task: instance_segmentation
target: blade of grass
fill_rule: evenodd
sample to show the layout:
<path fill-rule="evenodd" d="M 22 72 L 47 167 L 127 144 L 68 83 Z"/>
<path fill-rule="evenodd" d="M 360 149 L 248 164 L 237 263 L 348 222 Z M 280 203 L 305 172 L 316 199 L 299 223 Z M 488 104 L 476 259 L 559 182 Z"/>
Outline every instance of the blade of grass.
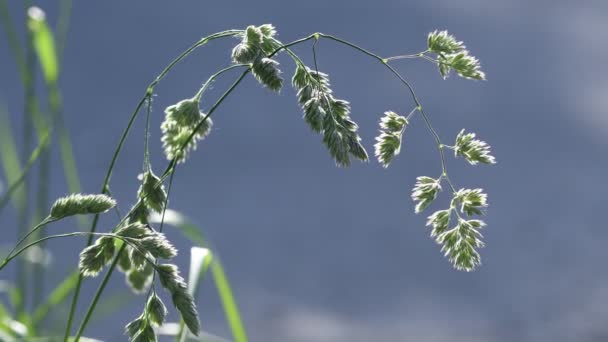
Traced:
<path fill-rule="evenodd" d="M 65 178 L 67 183 L 69 192 L 73 193 L 77 193 L 81 192 L 81 184 L 73 151 L 73 147 L 63 117 L 62 101 L 58 83 L 59 72 L 60 68 L 58 55 L 65 45 L 65 37 L 67 34 L 67 28 L 71 6 L 71 1 L 62 1 L 62 8 L 60 22 L 62 31 L 56 45 L 53 33 L 47 23 L 43 18 L 31 18 L 28 25 L 34 37 L 34 47 L 42 68 L 49 99 L 49 104 L 52 120 L 54 125 L 58 126 L 60 151 Z M 88 226 L 88 220 L 84 215 L 77 218 L 81 227 Z M 36 290 L 37 293 L 41 293 L 43 289 L 39 286 Z M 37 283 L 38 284 L 43 284 L 42 278 Z"/>
<path fill-rule="evenodd" d="M 187 290 L 189 294 L 196 298 L 199 283 L 202 282 L 213 259 L 213 255 L 209 249 L 200 247 L 192 247 L 191 249 L 190 264 L 188 280 L 188 286 Z M 183 319 L 180 319 L 179 328 L 179 332 L 176 339 L 180 342 L 185 342 L 188 334 Z"/>
<path fill-rule="evenodd" d="M 248 340 L 245 328 L 228 279 L 216 251 L 214 257 L 211 263 L 211 270 L 216 288 L 222 304 L 227 321 L 235 342 L 247 342 Z M 177 229 L 192 242 L 197 245 L 206 247 L 209 245 L 201 230 L 183 215 L 176 211 L 167 209 L 164 219 L 165 224 L 169 224 Z M 154 215 L 151 219 L 152 222 L 160 220 Z"/>
<path fill-rule="evenodd" d="M 44 12 L 39 7 L 30 7 L 28 10 L 28 18 L 27 23 L 29 44 L 26 48 L 33 50 L 38 60 L 43 77 L 47 86 L 56 82 L 59 71 L 58 67 L 53 34 L 47 24 Z M 43 148 L 41 153 L 36 204 L 36 213 L 34 219 L 35 222 L 43 217 L 47 209 L 50 195 L 49 185 L 51 174 L 51 153 L 50 148 Z M 33 289 L 32 302 L 34 306 L 38 305 L 42 300 L 44 288 L 44 279 L 46 270 L 38 266 L 33 274 L 32 281 L 34 285 Z M 54 125 L 55 117 L 53 116 L 49 118 L 49 127 L 52 129 Z M 32 238 L 36 239 L 45 235 L 43 231 L 39 231 Z M 49 102 L 52 103 L 52 97 L 49 93 Z M 41 244 L 40 248 L 44 248 L 44 244 Z M 34 70 L 33 66 L 28 70 Z"/>
<path fill-rule="evenodd" d="M 5 106 L 0 106 L 0 156 L 6 178 L 9 184 L 17 183 L 19 178 L 22 173 L 15 140 L 12 134 L 12 125 Z M 18 214 L 18 222 L 16 234 L 17 238 L 23 235 L 22 233 L 25 223 L 27 210 L 26 203 L 26 190 L 22 185 L 14 189 L 13 204 Z M 27 271 L 26 264 L 20 259 L 16 268 L 17 272 L 17 287 L 19 294 L 18 299 L 14 304 L 17 315 L 24 313 L 24 302 L 23 298 L 27 297 L 26 290 L 26 283 Z"/>
<path fill-rule="evenodd" d="M 8 113 L 8 111 L 4 105 L 0 104 L 0 158 L 7 183 L 12 184 L 17 182 L 22 172 L 20 166 L 17 149 L 14 137 L 12 134 L 12 125 Z M 20 187 L 14 191 L 15 193 L 12 199 L 13 205 L 17 208 L 21 208 L 24 204 L 24 190 Z"/>
<path fill-rule="evenodd" d="M 49 295 L 46 302 L 38 306 L 34 311 L 32 318 L 32 322 L 35 327 L 46 317 L 52 307 L 54 307 L 65 301 L 68 296 L 75 287 L 78 279 L 79 273 L 78 271 L 74 271 L 70 274 L 60 283 L 57 286 Z"/>
<path fill-rule="evenodd" d="M 32 35 L 32 44 L 39 60 L 41 68 L 44 78 L 47 83 L 54 83 L 57 81 L 59 70 L 55 45 L 55 40 L 52 32 L 46 22 L 44 12 L 37 8 L 30 8 L 28 11 L 28 21 L 27 23 L 29 31 Z"/>
<path fill-rule="evenodd" d="M 10 202 L 12 194 L 20 187 L 25 180 L 29 172 L 34 164 L 38 158 L 43 148 L 48 144 L 49 140 L 49 136 L 48 131 L 43 137 L 34 151 L 32 152 L 19 176 L 14 182 L 10 184 L 6 191 L 4 192 L 0 198 L 0 212 Z"/>

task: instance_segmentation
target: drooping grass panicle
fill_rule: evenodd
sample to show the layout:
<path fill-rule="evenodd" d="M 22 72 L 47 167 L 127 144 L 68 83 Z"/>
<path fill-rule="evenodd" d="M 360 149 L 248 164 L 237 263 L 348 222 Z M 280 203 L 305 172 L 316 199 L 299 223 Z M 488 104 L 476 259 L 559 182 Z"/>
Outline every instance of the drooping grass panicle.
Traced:
<path fill-rule="evenodd" d="M 107 234 L 81 252 L 79 266 L 82 276 L 96 276 L 114 257 L 117 249 L 124 251 L 112 266 L 118 265 L 126 275 L 127 282 L 136 293 L 150 290 L 144 313 L 127 325 L 126 332 L 131 341 L 157 341 L 153 326 L 162 326 L 168 310 L 152 286 L 156 271 L 161 285 L 171 294 L 171 298 L 189 330 L 196 335 L 200 328 L 196 305 L 177 266 L 170 264 L 157 265 L 158 259 L 170 259 L 176 256 L 177 250 L 164 234 L 156 232 L 148 223 L 150 212 L 162 213 L 166 206 L 168 196 L 162 180 L 176 163 L 183 163 L 201 140 L 210 133 L 213 123 L 200 109 L 201 90 L 192 98 L 188 98 L 164 109 L 165 117 L 161 127 L 164 153 L 171 163 L 161 177 L 155 176 L 146 160 L 136 205 L 114 231 L 115 235 Z M 236 34 L 241 40 L 232 50 L 232 61 L 249 67 L 210 110 L 211 113 L 250 71 L 263 86 L 277 92 L 281 90 L 283 83 L 278 61 L 272 58 L 279 51 L 287 51 L 297 64 L 292 83 L 297 91 L 297 99 L 304 112 L 303 118 L 313 131 L 320 134 L 330 154 L 338 166 L 349 166 L 352 158 L 368 161 L 368 154 L 361 142 L 358 125 L 350 116 L 350 103 L 334 96 L 328 75 L 317 70 L 317 61 L 315 53 L 315 71 L 309 68 L 288 48 L 297 43 L 283 45 L 277 40 L 274 26 L 265 24 L 260 26 L 250 26 Z M 480 230 L 486 225 L 483 221 L 467 217 L 482 214 L 487 204 L 487 195 L 480 189 L 455 189 L 447 175 L 443 147 L 453 148 L 457 156 L 462 156 L 471 164 L 496 162 L 487 143 L 474 139 L 475 135 L 461 131 L 454 147 L 443 145 L 428 120 L 411 86 L 382 58 L 353 44 L 329 35 L 315 34 L 300 41 L 322 37 L 343 43 L 382 62 L 407 86 L 437 143 L 441 155 L 442 173 L 439 178 L 418 177 L 411 196 L 416 203 L 415 210 L 417 214 L 429 207 L 442 189 L 441 182 L 445 179 L 454 194 L 450 208 L 438 211 L 427 217 L 427 226 L 431 226 L 431 236 L 442 245 L 442 251 L 457 269 L 472 270 L 481 263 L 477 249 L 483 247 Z M 444 30 L 429 33 L 427 50 L 416 55 L 437 63 L 442 76 L 446 78 L 453 69 L 461 77 L 472 79 L 486 79 L 478 60 L 467 51 L 463 43 Z M 384 168 L 400 153 L 404 130 L 408 125 L 408 118 L 387 110 L 380 122 L 380 135 L 376 138 L 375 155 Z M 108 196 L 74 194 L 56 201 L 51 210 L 51 220 L 78 214 L 100 214 L 115 206 L 116 202 Z M 109 271 L 78 333 L 79 337 L 112 270 Z M 147 90 L 143 103 L 151 98 L 155 85 L 173 65 L 172 63 Z M 120 146 L 112 160 L 103 189 L 107 192 L 109 179 Z M 450 229 L 452 215 L 457 218 L 456 225 Z M 436 59 L 430 58 L 431 54 L 436 54 Z"/>
<path fill-rule="evenodd" d="M 276 29 L 270 24 L 265 24 L 258 27 L 252 25 L 248 26 L 241 38 L 241 42 L 234 47 L 232 51 L 232 59 L 234 63 L 247 64 L 251 64 L 251 70 L 255 78 L 264 86 L 273 91 L 278 92 L 282 88 L 283 80 L 280 75 L 279 62 L 269 57 L 281 44 L 275 37 L 276 33 Z"/>
<path fill-rule="evenodd" d="M 454 148 L 455 155 L 464 157 L 471 165 L 475 165 L 479 163 L 488 164 L 495 164 L 496 162 L 495 157 L 491 155 L 491 147 L 486 142 L 476 139 L 475 133 L 465 133 L 464 128 L 457 134 L 456 141 Z"/>
<path fill-rule="evenodd" d="M 60 198 L 55 201 L 50 211 L 50 216 L 54 219 L 58 219 L 70 216 L 82 214 L 98 214 L 106 212 L 116 206 L 116 201 L 108 196 L 101 194 L 72 194 L 65 197 Z"/>
<path fill-rule="evenodd" d="M 368 161 L 368 154 L 361 143 L 361 139 L 358 133 L 358 126 L 350 117 L 350 105 L 346 100 L 337 99 L 333 96 L 328 75 L 299 64 L 297 64 L 292 80 L 292 85 L 296 88 L 298 101 L 304 112 L 304 119 L 313 131 L 321 133 L 323 137 L 323 141 L 338 166 L 350 166 L 350 156 L 363 161 Z"/>

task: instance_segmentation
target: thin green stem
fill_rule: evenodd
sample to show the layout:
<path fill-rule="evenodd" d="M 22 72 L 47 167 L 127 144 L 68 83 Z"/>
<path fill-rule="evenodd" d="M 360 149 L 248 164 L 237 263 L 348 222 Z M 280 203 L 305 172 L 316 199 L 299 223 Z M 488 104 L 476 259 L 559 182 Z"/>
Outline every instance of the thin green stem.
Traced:
<path fill-rule="evenodd" d="M 146 111 L 146 118 L 144 136 L 144 155 L 143 174 L 151 170 L 149 159 L 149 128 L 150 124 L 151 106 L 152 97 L 151 96 L 147 98 Z"/>
<path fill-rule="evenodd" d="M 389 57 L 384 59 L 386 62 L 391 61 L 403 59 L 411 59 L 422 58 L 426 57 L 425 54 L 425 53 L 429 51 L 428 48 L 427 50 L 414 54 L 407 54 Z"/>
<path fill-rule="evenodd" d="M 217 77 L 226 72 L 239 67 L 247 67 L 250 65 L 246 64 L 234 64 L 220 70 L 214 74 L 210 76 L 208 80 L 203 84 L 197 93 L 196 92 L 195 98 L 200 101 L 202 96 Z"/>
<path fill-rule="evenodd" d="M 202 38 L 186 50 L 165 67 L 162 71 L 147 88 L 145 94 L 139 102 L 131 116 L 114 152 L 101 188 L 102 194 L 108 191 L 110 181 L 115 164 L 135 120 L 141 108 L 148 98 L 152 96 L 156 86 L 166 75 L 173 67 L 186 57 L 193 51 L 199 47 L 204 45 L 210 41 L 215 39 L 232 36 L 244 32 L 241 30 L 227 30 Z M 70 335 L 71 328 L 82 284 L 82 277 L 80 275 L 76 286 L 64 335 L 64 342 L 67 342 Z M 94 233 L 99 219 L 99 215 L 95 215 L 90 231 Z M 87 246 L 92 243 L 92 236 L 87 240 Z M 102 292 L 105 286 L 100 288 Z M 117 264 L 115 259 L 113 265 Z M 107 272 L 111 275 L 112 272 Z M 79 341 L 76 338 L 75 342 Z"/>
<path fill-rule="evenodd" d="M 17 251 L 18 246 L 28 239 L 29 235 L 30 236 L 38 230 L 48 224 L 56 220 L 57 219 L 54 219 L 49 216 L 36 225 L 35 227 L 17 242 L 14 248 L 10 251 L 0 267 L 1 271 L 9 261 L 14 258 L 13 252 L 14 254 L 16 249 Z"/>
<path fill-rule="evenodd" d="M 0 266 L 0 270 L 6 266 L 9 262 L 31 247 L 42 243 L 49 240 L 60 238 L 78 236 L 106 236 L 118 239 L 124 242 L 134 248 L 138 248 L 130 241 L 131 239 L 114 234 L 110 233 L 103 233 L 81 232 L 73 232 L 71 233 L 59 234 L 46 236 L 29 243 L 5 259 Z M 148 262 L 154 265 L 152 261 L 146 258 L 147 262 Z"/>

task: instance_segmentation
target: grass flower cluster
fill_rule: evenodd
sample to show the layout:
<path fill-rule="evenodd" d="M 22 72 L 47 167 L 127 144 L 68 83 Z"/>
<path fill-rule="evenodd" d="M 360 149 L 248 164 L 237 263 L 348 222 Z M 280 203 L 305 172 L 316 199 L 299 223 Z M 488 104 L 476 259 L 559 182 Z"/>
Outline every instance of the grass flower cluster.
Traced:
<path fill-rule="evenodd" d="M 411 197 L 415 203 L 414 212 L 421 213 L 431 206 L 445 187 L 453 193 L 449 208 L 436 211 L 426 218 L 432 237 L 441 246 L 441 250 L 456 269 L 469 271 L 474 269 L 482 262 L 478 250 L 483 246 L 481 230 L 486 224 L 477 218 L 487 208 L 487 196 L 482 189 L 456 189 L 448 176 L 444 150 L 449 149 L 472 165 L 496 163 L 488 144 L 475 138 L 475 134 L 461 131 L 456 137 L 454 146 L 443 145 L 410 84 L 391 66 L 390 62 L 406 58 L 421 58 L 437 64 L 444 80 L 452 70 L 463 78 L 479 80 L 486 79 L 478 60 L 469 54 L 464 45 L 446 31 L 433 31 L 428 36 L 426 50 L 417 54 L 384 58 L 345 40 L 326 34 L 316 33 L 286 44 L 278 41 L 276 28 L 271 23 L 259 26 L 249 26 L 243 30 L 228 30 L 202 38 L 168 65 L 150 85 L 132 115 L 113 156 L 100 194 L 89 195 L 75 194 L 58 199 L 52 207 L 49 216 L 33 229 L 18 245 L 25 243 L 30 234 L 53 222 L 74 215 L 95 215 L 89 231 L 50 236 L 28 244 L 20 250 L 14 249 L 0 266 L 0 270 L 25 249 L 52 238 L 80 236 L 88 236 L 88 243 L 80 253 L 78 279 L 65 332 L 65 341 L 72 333 L 72 324 L 83 278 L 99 276 L 106 269 L 104 277 L 73 339 L 78 342 L 85 330 L 109 279 L 116 268 L 125 274 L 126 281 L 133 293 L 146 295 L 141 314 L 126 325 L 125 332 L 130 341 L 157 341 L 158 330 L 166 321 L 168 309 L 156 290 L 161 286 L 170 298 L 184 325 L 194 336 L 200 332 L 199 317 L 194 298 L 176 264 L 166 263 L 177 255 L 177 250 L 163 231 L 164 219 L 176 168 L 188 160 L 201 142 L 213 129 L 212 115 L 249 73 L 263 86 L 274 92 L 282 91 L 284 81 L 278 58 L 282 52 L 293 60 L 295 67 L 291 82 L 296 92 L 296 99 L 303 112 L 303 119 L 313 132 L 319 134 L 335 164 L 341 167 L 349 166 L 353 160 L 368 161 L 369 157 L 359 133 L 359 126 L 351 117 L 350 103 L 336 96 L 332 90 L 329 75 L 319 70 L 315 47 L 319 40 L 327 40 L 350 47 L 357 53 L 362 53 L 389 70 L 403 85 L 412 98 L 414 107 L 406 116 L 387 110 L 380 119 L 379 131 L 374 148 L 374 156 L 384 169 L 394 162 L 402 148 L 404 131 L 413 129 L 410 118 L 418 114 L 424 119 L 425 125 L 436 141 L 440 157 L 441 171 L 438 177 L 422 176 L 417 178 Z M 231 51 L 231 64 L 212 75 L 195 94 L 166 108 L 164 120 L 160 123 L 162 145 L 168 164 L 162 173 L 155 174 L 149 159 L 148 141 L 152 98 L 157 84 L 182 60 L 195 50 L 213 40 L 231 37 L 240 40 Z M 118 206 L 109 191 L 110 177 L 125 140 L 134 126 L 135 119 L 146 106 L 145 147 L 139 188 L 129 211 L 107 232 L 97 232 L 99 216 Z M 212 81 L 237 69 L 243 71 L 205 114 L 200 109 L 201 98 Z M 312 41 L 314 64 L 308 67 L 290 47 Z M 159 215 L 161 220 L 159 225 L 151 224 L 150 215 Z"/>

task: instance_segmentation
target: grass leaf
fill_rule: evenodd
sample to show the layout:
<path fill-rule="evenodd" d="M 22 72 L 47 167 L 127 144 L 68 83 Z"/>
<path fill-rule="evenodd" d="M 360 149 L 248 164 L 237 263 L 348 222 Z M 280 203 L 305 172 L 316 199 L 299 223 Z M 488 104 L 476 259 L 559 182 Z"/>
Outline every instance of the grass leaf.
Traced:
<path fill-rule="evenodd" d="M 48 85 L 56 82 L 59 72 L 54 36 L 46 21 L 44 12 L 39 7 L 31 7 L 28 11 L 28 21 L 27 25 L 32 35 L 33 43 L 34 48 L 38 56 L 44 77 Z"/>

